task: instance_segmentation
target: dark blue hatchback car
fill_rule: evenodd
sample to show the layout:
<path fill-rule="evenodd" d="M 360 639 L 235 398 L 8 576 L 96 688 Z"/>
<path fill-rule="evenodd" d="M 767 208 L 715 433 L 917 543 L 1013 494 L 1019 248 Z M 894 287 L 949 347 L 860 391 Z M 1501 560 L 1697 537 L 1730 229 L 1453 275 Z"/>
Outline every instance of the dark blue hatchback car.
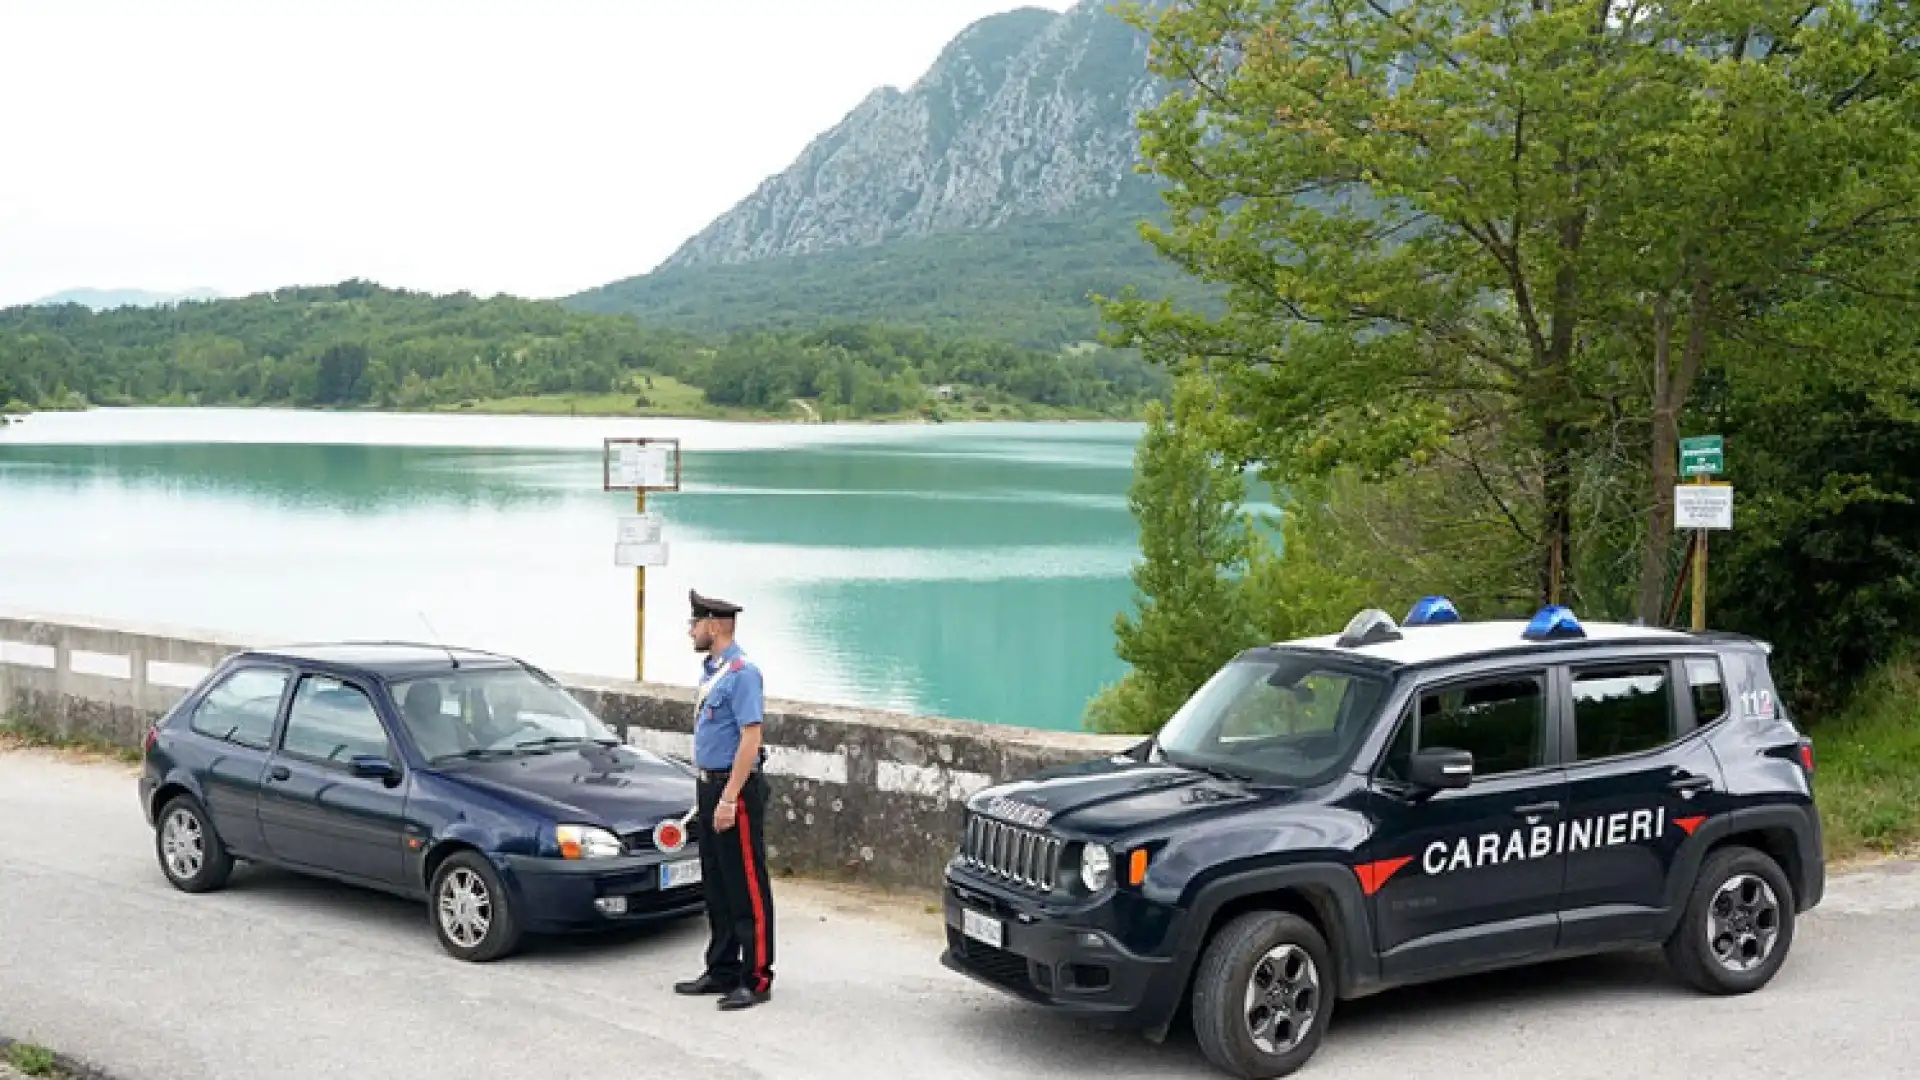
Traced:
<path fill-rule="evenodd" d="M 525 933 L 564 933 L 695 914 L 703 910 L 693 776 L 688 766 L 621 743 L 612 731 L 544 672 L 508 656 L 411 644 L 352 643 L 242 652 L 225 660 L 148 733 L 140 795 L 163 872 L 176 887 L 193 894 L 223 887 L 237 860 L 258 862 L 429 902 L 435 932 L 446 951 L 463 960 L 487 961 L 510 953 Z"/>

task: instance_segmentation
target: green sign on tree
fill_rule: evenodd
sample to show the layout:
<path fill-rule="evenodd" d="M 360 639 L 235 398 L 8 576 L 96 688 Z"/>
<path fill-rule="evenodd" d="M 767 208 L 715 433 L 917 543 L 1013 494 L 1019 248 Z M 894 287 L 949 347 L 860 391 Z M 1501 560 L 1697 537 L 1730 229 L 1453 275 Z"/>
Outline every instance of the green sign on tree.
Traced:
<path fill-rule="evenodd" d="M 1680 439 L 1680 475 L 1691 477 L 1721 475 L 1724 471 L 1724 453 L 1722 435 L 1708 435 Z"/>

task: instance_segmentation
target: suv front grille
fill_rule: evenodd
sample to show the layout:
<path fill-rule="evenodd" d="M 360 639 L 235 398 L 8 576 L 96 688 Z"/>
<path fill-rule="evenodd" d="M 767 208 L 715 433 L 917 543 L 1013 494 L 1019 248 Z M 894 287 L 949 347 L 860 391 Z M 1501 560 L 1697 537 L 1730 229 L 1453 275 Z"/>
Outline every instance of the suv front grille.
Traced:
<path fill-rule="evenodd" d="M 1060 840 L 1045 833 L 972 814 L 968 820 L 960 856 L 966 865 L 999 880 L 1044 892 L 1051 892 L 1055 886 L 1062 847 Z"/>

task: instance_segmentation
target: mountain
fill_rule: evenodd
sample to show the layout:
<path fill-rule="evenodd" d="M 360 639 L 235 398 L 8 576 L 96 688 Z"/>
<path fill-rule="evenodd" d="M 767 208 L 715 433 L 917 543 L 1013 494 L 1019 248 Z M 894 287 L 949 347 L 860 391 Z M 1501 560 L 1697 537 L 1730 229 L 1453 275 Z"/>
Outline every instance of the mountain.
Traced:
<path fill-rule="evenodd" d="M 1088 0 L 1062 13 L 1027 7 L 983 19 L 953 39 L 921 79 L 907 89 L 879 88 L 805 148 L 798 158 L 685 243 L 650 273 L 586 291 L 564 301 L 579 310 L 634 315 L 655 323 L 709 332 L 853 319 L 959 329 L 1039 348 L 1093 338 L 1100 320 L 1087 295 L 1139 284 L 1145 293 L 1195 295 L 1194 285 L 1137 237 L 1136 222 L 1160 211 L 1155 183 L 1135 172 L 1139 140 L 1133 117 L 1159 97 L 1159 81 L 1147 69 L 1147 39 L 1108 10 L 1109 0 Z"/>
<path fill-rule="evenodd" d="M 210 300 L 220 298 L 221 294 L 214 290 L 205 288 L 190 289 L 182 292 L 160 292 L 138 289 L 112 289 L 78 288 L 60 292 L 33 302 L 39 306 L 56 306 L 64 304 L 79 304 L 96 311 L 104 311 L 124 307 L 152 307 L 184 301 Z"/>

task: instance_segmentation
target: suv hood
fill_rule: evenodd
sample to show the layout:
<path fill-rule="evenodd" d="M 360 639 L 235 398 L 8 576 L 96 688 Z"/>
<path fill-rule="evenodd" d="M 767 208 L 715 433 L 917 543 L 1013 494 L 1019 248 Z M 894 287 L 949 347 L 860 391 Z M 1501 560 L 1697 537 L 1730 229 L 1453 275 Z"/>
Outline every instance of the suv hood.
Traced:
<path fill-rule="evenodd" d="M 666 760 L 631 747 L 588 745 L 560 747 L 550 752 L 526 752 L 513 757 L 459 760 L 438 766 L 435 771 L 446 781 L 484 792 L 564 822 L 599 825 L 620 834 L 650 828 L 665 817 L 680 817 L 695 805 L 696 783 L 687 772 Z"/>
<path fill-rule="evenodd" d="M 1017 823 L 1063 827 L 1096 838 L 1123 832 L 1146 821 L 1163 822 L 1260 800 L 1271 801 L 1276 793 L 1264 790 L 1256 793 L 1249 785 L 1166 763 L 1145 763 L 1126 757 L 1116 757 L 1048 771 L 1027 780 L 1000 785 L 977 794 L 970 802 L 971 810 Z"/>

